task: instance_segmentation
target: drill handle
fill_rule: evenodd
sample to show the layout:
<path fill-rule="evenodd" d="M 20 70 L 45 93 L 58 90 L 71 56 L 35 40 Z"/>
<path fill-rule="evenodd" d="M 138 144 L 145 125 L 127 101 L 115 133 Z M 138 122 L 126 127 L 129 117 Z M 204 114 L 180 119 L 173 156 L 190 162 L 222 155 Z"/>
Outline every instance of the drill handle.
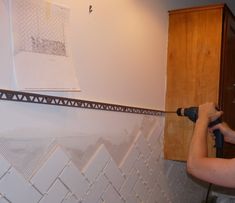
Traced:
<path fill-rule="evenodd" d="M 224 137 L 222 133 L 221 134 L 220 130 L 217 129 L 213 131 L 215 138 L 216 155 L 216 157 L 221 158 L 223 158 L 224 157 L 223 152 Z"/>
<path fill-rule="evenodd" d="M 224 140 L 224 136 L 223 135 L 220 131 L 221 130 L 217 129 L 213 131 L 213 133 L 215 137 L 215 145 L 216 149 L 223 149 Z"/>
<path fill-rule="evenodd" d="M 223 149 L 224 140 L 224 136 L 223 135 L 219 129 L 215 129 L 213 132 L 213 133 L 215 137 L 215 145 L 216 149 L 221 150 Z M 219 118 L 209 124 L 209 127 L 213 127 L 213 126 L 218 124 L 221 123 L 221 118 Z"/>

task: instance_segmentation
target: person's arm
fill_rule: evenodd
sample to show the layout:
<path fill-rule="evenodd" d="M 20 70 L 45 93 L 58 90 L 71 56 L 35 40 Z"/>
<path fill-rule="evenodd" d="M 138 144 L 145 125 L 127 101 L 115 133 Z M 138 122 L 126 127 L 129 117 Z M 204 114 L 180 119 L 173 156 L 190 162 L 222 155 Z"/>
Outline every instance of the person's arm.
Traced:
<path fill-rule="evenodd" d="M 199 106 L 199 114 L 196 123 L 192 139 L 190 145 L 189 153 L 187 163 L 187 168 L 188 172 L 198 178 L 211 183 L 218 185 L 229 187 L 235 187 L 235 159 L 208 158 L 207 145 L 208 123 L 222 115 L 222 112 L 216 111 L 214 103 L 207 103 Z"/>

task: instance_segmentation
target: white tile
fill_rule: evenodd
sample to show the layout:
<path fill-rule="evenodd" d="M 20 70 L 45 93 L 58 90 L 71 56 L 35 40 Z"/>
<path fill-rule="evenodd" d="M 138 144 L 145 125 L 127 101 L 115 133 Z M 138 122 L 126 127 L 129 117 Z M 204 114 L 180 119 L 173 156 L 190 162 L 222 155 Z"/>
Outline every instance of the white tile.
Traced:
<path fill-rule="evenodd" d="M 163 130 L 163 126 L 165 126 L 161 124 L 157 121 L 154 125 L 151 131 L 148 135 L 147 140 L 150 145 L 151 147 L 151 145 L 156 143 L 160 138 L 161 134 Z"/>
<path fill-rule="evenodd" d="M 57 179 L 53 185 L 52 185 L 47 194 L 44 195 L 44 196 L 39 203 L 62 203 L 60 202 L 64 199 L 68 192 L 67 188 L 60 182 L 61 181 Z"/>
<path fill-rule="evenodd" d="M 157 160 L 157 158 L 154 153 L 154 151 L 151 155 L 151 156 L 147 163 L 148 167 L 149 167 L 150 171 L 153 171 L 156 167 L 158 158 Z"/>
<path fill-rule="evenodd" d="M 139 152 L 136 150 L 135 145 L 136 144 L 132 144 L 132 146 L 131 146 L 121 162 L 120 166 L 119 166 L 122 171 L 125 175 L 128 175 L 135 162 L 138 158 L 139 156 Z"/>
<path fill-rule="evenodd" d="M 113 159 L 111 159 L 108 163 L 104 169 L 104 173 L 113 186 L 118 190 L 120 190 L 121 186 L 122 185 L 124 181 L 124 177 L 123 177 L 121 172 L 119 168 L 117 166 Z"/>
<path fill-rule="evenodd" d="M 136 141 L 135 146 L 136 144 L 137 151 L 138 149 L 140 153 L 141 152 L 145 158 L 145 159 L 149 159 L 147 158 L 150 157 L 151 153 L 149 146 L 145 138 L 143 138 L 145 137 L 141 135 L 141 137 L 140 135 Z"/>
<path fill-rule="evenodd" d="M 3 197 L 0 197 L 0 203 L 11 203 Z"/>
<path fill-rule="evenodd" d="M 156 178 L 158 178 L 156 176 L 158 175 L 154 174 L 151 173 L 148 178 L 146 183 L 147 187 L 151 190 L 154 186 L 156 182 Z"/>
<path fill-rule="evenodd" d="M 143 202 L 146 202 L 150 194 L 145 185 L 144 185 L 139 179 L 134 187 L 134 190 L 139 197 Z"/>
<path fill-rule="evenodd" d="M 162 145 L 158 142 L 156 142 L 155 145 L 152 145 L 152 149 L 151 158 L 154 158 L 155 160 L 159 160 L 160 156 L 163 151 L 163 149 Z"/>
<path fill-rule="evenodd" d="M 157 191 L 152 191 L 149 196 L 149 199 L 148 197 L 147 203 L 156 203 L 156 197 Z"/>
<path fill-rule="evenodd" d="M 151 167 L 150 169 L 151 173 L 156 174 L 163 173 L 161 172 L 165 170 L 165 164 L 163 164 L 167 162 L 162 163 L 162 161 L 156 161 L 158 162 L 154 162 L 154 163 Z"/>
<path fill-rule="evenodd" d="M 168 191 L 169 185 L 166 177 L 165 174 L 164 174 L 160 171 L 156 172 L 158 173 L 153 173 L 155 174 L 156 182 L 157 183 L 161 186 L 161 188 L 160 186 L 161 190 L 166 191 Z"/>
<path fill-rule="evenodd" d="M 78 203 L 78 201 L 75 197 L 75 196 L 70 193 L 68 193 L 64 200 L 63 199 L 62 203 Z"/>
<path fill-rule="evenodd" d="M 85 197 L 83 201 L 83 203 L 93 203 L 99 201 L 99 200 L 101 197 L 101 196 L 106 189 L 109 183 L 108 182 L 107 178 L 102 174 L 98 177 L 98 178 L 94 183 L 94 184 L 91 188 L 87 195 Z"/>
<path fill-rule="evenodd" d="M 154 202 L 169 202 L 163 193 L 162 193 L 160 188 L 158 184 L 155 184 L 154 190 L 152 194 L 151 194 L 149 198 L 149 202 L 153 200 L 152 199 L 156 201 Z"/>
<path fill-rule="evenodd" d="M 129 176 L 127 176 L 127 178 L 123 185 L 122 186 L 120 190 L 120 193 L 124 199 L 127 199 L 132 190 L 133 190 L 134 186 L 139 178 L 138 174 L 137 173 L 136 169 L 133 169 Z"/>
<path fill-rule="evenodd" d="M 44 194 L 49 188 L 55 180 L 59 175 L 63 169 L 69 161 L 69 159 L 67 156 L 60 147 L 57 147 L 56 149 L 44 163 L 42 167 L 37 171 L 31 179 L 30 181 L 40 192 Z"/>
<path fill-rule="evenodd" d="M 129 195 L 126 200 L 126 203 L 144 203 L 142 201 L 135 196 L 135 194 L 131 194 L 133 193 L 129 194 Z"/>
<path fill-rule="evenodd" d="M 91 158 L 84 168 L 82 169 L 82 173 L 86 176 L 91 183 L 96 179 L 106 165 L 108 161 L 109 161 L 111 157 L 109 153 L 106 149 L 104 145 L 102 144 L 97 150 L 93 156 Z"/>
<path fill-rule="evenodd" d="M 7 169 L 8 171 L 11 166 L 9 162 L 2 156 L 0 154 L 0 179 L 4 174 L 5 172 L 6 174 Z"/>
<path fill-rule="evenodd" d="M 87 191 L 89 187 L 89 184 L 85 178 L 81 173 L 77 167 L 71 162 L 65 167 L 65 168 L 59 177 L 64 184 L 70 189 L 73 194 L 75 194 L 78 199 L 82 197 Z"/>
<path fill-rule="evenodd" d="M 0 203 L 10 203 L 10 202 L 3 198 L 1 200 L 0 198 Z"/>
<path fill-rule="evenodd" d="M 109 186 L 102 196 L 102 198 L 105 202 L 109 203 L 107 202 L 114 203 L 124 203 L 124 201 L 122 200 L 120 196 L 115 190 L 112 185 L 109 185 Z"/>
<path fill-rule="evenodd" d="M 41 198 L 42 197 L 40 193 L 36 190 L 25 180 L 23 176 L 22 176 L 13 168 L 11 168 L 3 177 L 0 181 L 0 193 L 13 203 L 25 203 L 27 202 L 34 203 L 38 202 Z"/>
<path fill-rule="evenodd" d="M 140 175 L 145 182 L 146 182 L 150 173 L 150 172 L 145 163 L 143 159 L 144 158 L 142 158 L 138 159 L 135 163 L 135 168 L 139 171 Z"/>
<path fill-rule="evenodd" d="M 142 131 L 141 130 L 137 130 L 139 131 L 137 132 L 134 140 L 133 143 L 136 143 L 140 136 L 142 136 Z"/>
<path fill-rule="evenodd" d="M 103 201 L 101 198 L 95 203 L 108 203 L 104 201 Z"/>

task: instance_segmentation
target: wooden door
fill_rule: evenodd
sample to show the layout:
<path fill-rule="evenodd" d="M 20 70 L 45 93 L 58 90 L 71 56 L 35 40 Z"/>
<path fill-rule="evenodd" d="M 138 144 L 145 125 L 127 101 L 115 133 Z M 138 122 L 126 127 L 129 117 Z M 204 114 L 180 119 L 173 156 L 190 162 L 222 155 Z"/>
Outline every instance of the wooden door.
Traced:
<path fill-rule="evenodd" d="M 219 96 L 219 86 L 220 64 L 222 32 L 223 5 L 216 5 L 218 6 L 199 7 L 201 8 L 177 10 L 169 12 L 168 54 L 167 73 L 166 110 L 175 110 L 179 107 L 183 107 L 196 106 L 207 101 L 211 101 L 218 102 Z M 189 145 L 191 138 L 194 124 L 186 118 L 178 117 L 174 114 L 168 114 L 166 118 L 164 140 L 164 153 L 166 159 L 177 160 L 186 160 L 188 152 Z M 210 142 L 210 154 L 214 154 L 213 145 L 214 143 Z"/>

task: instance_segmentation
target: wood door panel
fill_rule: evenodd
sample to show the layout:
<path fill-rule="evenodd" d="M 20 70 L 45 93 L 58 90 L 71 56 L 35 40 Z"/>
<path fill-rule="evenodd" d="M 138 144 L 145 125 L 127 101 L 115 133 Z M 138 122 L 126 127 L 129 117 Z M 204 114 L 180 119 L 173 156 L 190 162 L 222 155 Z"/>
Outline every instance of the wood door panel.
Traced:
<path fill-rule="evenodd" d="M 222 8 L 212 8 L 214 9 L 200 10 L 192 10 L 188 12 L 170 12 L 169 23 L 168 52 L 167 77 L 166 110 L 175 110 L 179 107 L 183 107 L 196 106 L 204 102 L 209 101 L 218 102 L 219 94 L 220 57 L 221 52 L 222 28 Z M 188 149 L 193 130 L 193 123 L 186 118 L 178 117 L 175 115 L 167 115 L 166 118 L 164 144 L 165 159 L 182 160 L 187 160 Z M 214 153 L 213 144 L 214 143 L 210 142 L 210 154 Z"/>

